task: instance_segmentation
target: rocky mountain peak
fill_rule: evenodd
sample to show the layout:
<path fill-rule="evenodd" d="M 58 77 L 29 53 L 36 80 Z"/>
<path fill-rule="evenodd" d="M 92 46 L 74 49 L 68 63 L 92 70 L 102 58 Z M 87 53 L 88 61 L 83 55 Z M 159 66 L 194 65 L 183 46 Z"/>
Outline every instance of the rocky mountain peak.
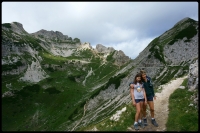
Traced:
<path fill-rule="evenodd" d="M 186 22 L 186 23 L 189 22 L 198 22 L 188 17 L 187 17 L 185 18 L 184 18 L 176 23 L 174 26 L 175 27 L 179 25 L 181 25 Z"/>
<path fill-rule="evenodd" d="M 38 36 L 46 38 L 58 38 L 56 39 L 64 40 L 68 39 L 68 36 L 67 35 L 63 35 L 61 32 L 57 31 L 49 31 L 42 29 L 34 33 L 31 34 L 37 36 Z"/>
<path fill-rule="evenodd" d="M 96 50 L 101 53 L 109 53 L 114 51 L 115 49 L 112 47 L 106 47 L 101 44 L 97 44 L 96 46 Z"/>
<path fill-rule="evenodd" d="M 2 28 L 5 29 L 10 29 L 15 32 L 21 34 L 27 34 L 27 33 L 24 29 L 22 24 L 18 22 L 13 22 L 11 23 L 6 23 L 2 24 Z"/>

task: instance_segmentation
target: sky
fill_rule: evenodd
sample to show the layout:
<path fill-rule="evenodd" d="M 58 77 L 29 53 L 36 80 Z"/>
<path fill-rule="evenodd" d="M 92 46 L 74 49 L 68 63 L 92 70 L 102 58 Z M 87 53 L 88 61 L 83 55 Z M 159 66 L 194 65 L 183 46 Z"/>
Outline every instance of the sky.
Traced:
<path fill-rule="evenodd" d="M 121 50 L 128 56 L 133 59 L 137 57 L 142 50 L 154 39 L 173 27 L 177 22 L 187 17 L 198 21 L 198 2 L 1 2 L 2 12 L 2 23 L 7 23 L 18 22 L 22 24 L 24 29 L 29 33 L 33 33 L 38 31 L 42 29 L 49 31 L 58 31 L 73 38 L 79 38 L 82 43 L 87 42 L 95 49 L 97 44 L 101 44 L 107 47 L 112 47 L 116 50 Z"/>

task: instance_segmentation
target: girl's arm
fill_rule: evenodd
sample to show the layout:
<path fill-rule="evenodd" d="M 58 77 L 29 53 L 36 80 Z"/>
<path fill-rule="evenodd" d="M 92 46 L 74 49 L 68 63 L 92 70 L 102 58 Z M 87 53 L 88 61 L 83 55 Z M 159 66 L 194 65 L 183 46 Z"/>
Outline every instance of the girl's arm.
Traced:
<path fill-rule="evenodd" d="M 147 104 L 147 100 L 146 93 L 144 88 L 142 88 L 143 90 L 143 92 L 145 100 L 145 104 Z"/>
<path fill-rule="evenodd" d="M 134 87 L 130 87 L 130 93 L 132 100 L 133 105 L 135 106 L 136 105 L 134 95 Z"/>

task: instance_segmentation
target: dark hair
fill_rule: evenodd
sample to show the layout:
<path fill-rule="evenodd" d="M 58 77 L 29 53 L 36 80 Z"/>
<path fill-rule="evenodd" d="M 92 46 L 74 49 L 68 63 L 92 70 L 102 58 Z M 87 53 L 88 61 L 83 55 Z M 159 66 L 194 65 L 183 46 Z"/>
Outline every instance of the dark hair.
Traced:
<path fill-rule="evenodd" d="M 139 77 L 142 79 L 142 77 L 141 73 L 137 73 L 134 80 L 134 84 L 138 83 L 137 82 L 136 78 Z M 142 81 L 140 79 L 139 83 L 142 84 Z"/>

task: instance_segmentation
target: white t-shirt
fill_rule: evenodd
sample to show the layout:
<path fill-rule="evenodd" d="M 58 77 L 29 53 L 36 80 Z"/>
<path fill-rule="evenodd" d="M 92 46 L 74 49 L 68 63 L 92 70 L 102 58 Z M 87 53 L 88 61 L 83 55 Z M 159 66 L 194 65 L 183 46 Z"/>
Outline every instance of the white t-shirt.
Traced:
<path fill-rule="evenodd" d="M 137 99 L 144 99 L 144 95 L 143 92 L 144 94 L 143 88 L 143 84 L 137 83 L 138 84 L 133 84 L 134 86 L 134 98 Z"/>

